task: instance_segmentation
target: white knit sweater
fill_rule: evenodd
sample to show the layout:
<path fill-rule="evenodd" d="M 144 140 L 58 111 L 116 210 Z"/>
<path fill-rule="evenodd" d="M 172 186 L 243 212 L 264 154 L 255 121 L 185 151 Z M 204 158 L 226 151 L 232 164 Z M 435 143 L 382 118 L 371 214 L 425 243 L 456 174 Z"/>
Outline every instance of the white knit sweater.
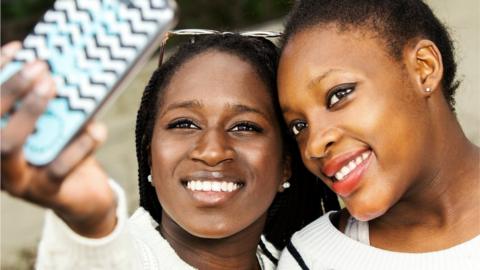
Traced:
<path fill-rule="evenodd" d="M 330 220 L 330 215 L 335 212 L 329 212 L 300 231 L 294 234 L 289 245 L 283 252 L 277 269 L 303 269 L 368 270 L 382 269 L 397 270 L 431 269 L 436 270 L 480 270 L 480 236 L 458 245 L 441 251 L 422 253 L 406 253 L 387 251 L 364 244 L 349 237 L 337 230 Z"/>
<path fill-rule="evenodd" d="M 159 225 L 146 210 L 140 208 L 128 219 L 124 192 L 114 181 L 110 181 L 112 188 L 117 195 L 118 200 L 117 207 L 117 225 L 113 232 L 104 238 L 96 239 L 85 238 L 75 233 L 58 217 L 51 211 L 47 211 L 42 239 L 39 245 L 36 269 L 46 269 L 50 270 L 61 269 L 112 269 L 119 270 L 124 269 L 155 270 L 159 269 L 172 270 L 187 270 L 195 269 L 180 258 L 166 240 L 154 229 Z M 264 269 L 275 269 L 275 265 L 259 246 L 257 250 L 257 256 Z M 279 251 L 262 236 L 262 241 L 275 260 L 279 258 Z"/>

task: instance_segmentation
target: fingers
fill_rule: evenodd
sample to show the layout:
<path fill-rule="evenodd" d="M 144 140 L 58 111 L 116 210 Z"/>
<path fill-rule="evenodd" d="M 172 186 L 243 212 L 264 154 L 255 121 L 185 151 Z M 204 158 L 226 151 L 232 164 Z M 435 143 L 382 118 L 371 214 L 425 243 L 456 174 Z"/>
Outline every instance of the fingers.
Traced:
<path fill-rule="evenodd" d="M 21 151 L 23 145 L 28 137 L 34 130 L 36 121 L 46 108 L 49 100 L 55 95 L 55 87 L 53 79 L 49 77 L 43 77 L 40 82 L 36 84 L 34 90 L 28 93 L 17 112 L 11 116 L 6 126 L 1 131 L 2 144 L 1 147 L 1 156 L 4 161 L 8 160 L 13 154 L 15 152 Z"/>
<path fill-rule="evenodd" d="M 79 164 L 103 143 L 107 136 L 107 131 L 104 125 L 97 123 L 93 123 L 88 125 L 84 132 L 79 135 L 52 163 L 48 167 L 47 172 L 49 180 L 60 182 Z"/>
<path fill-rule="evenodd" d="M 12 60 L 15 55 L 21 48 L 21 42 L 17 41 L 13 41 L 5 45 L 1 48 L 0 55 L 0 68 L 3 68 L 6 64 Z"/>
<path fill-rule="evenodd" d="M 53 97 L 55 93 L 53 80 L 49 77 L 45 77 L 36 87 L 34 90 L 27 94 L 18 111 L 12 115 L 7 124 L 0 132 L 1 144 L 0 142 L 1 162 L 2 189 L 9 191 L 13 196 L 21 196 L 29 182 L 28 172 L 30 171 L 23 155 L 23 146 L 27 138 L 34 130 L 36 121 L 46 108 L 49 100 Z"/>
<path fill-rule="evenodd" d="M 1 115 L 11 110 L 15 103 L 19 100 L 30 91 L 33 89 L 38 89 L 38 85 L 44 81 L 46 77 L 50 78 L 46 62 L 37 61 L 26 64 L 24 68 L 13 76 L 6 82 L 2 85 L 1 90 Z"/>

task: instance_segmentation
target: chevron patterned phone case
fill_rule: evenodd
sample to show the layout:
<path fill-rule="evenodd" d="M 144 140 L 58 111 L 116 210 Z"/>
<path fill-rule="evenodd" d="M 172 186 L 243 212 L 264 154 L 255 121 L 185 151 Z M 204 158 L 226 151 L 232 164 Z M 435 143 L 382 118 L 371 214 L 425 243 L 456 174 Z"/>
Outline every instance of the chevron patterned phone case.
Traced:
<path fill-rule="evenodd" d="M 7 79 L 20 70 L 24 63 L 37 59 L 46 60 L 57 86 L 57 96 L 49 103 L 46 111 L 37 122 L 35 132 L 28 138 L 24 148 L 26 159 L 32 164 L 40 166 L 47 164 L 53 160 L 114 91 L 118 90 L 132 74 L 132 69 L 136 68 L 147 59 L 160 44 L 164 33 L 176 23 L 176 5 L 174 1 L 168 0 L 57 0 L 52 8 L 45 15 L 23 42 L 23 48 L 3 70 L 0 75 L 0 83 L 4 83 Z M 8 121 L 8 115 L 2 117 L 1 126 L 4 127 Z"/>

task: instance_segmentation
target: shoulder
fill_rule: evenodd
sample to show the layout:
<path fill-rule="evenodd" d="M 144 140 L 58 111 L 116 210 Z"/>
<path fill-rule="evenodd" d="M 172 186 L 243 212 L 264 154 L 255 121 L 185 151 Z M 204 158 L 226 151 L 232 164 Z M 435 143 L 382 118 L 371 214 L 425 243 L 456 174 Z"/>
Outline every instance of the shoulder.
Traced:
<path fill-rule="evenodd" d="M 331 221 L 337 216 L 338 212 L 332 210 L 309 224 L 301 230 L 295 233 L 292 237 L 291 242 L 299 247 L 303 247 L 307 246 L 313 242 L 324 241 L 324 239 L 333 234 L 340 233 Z"/>
<path fill-rule="evenodd" d="M 318 259 L 328 255 L 324 254 L 330 251 L 324 247 L 330 246 L 336 235 L 341 234 L 332 223 L 331 218 L 335 217 L 338 212 L 333 211 L 324 215 L 311 223 L 299 231 L 295 233 L 283 252 L 279 264 L 279 269 L 320 269 L 321 262 Z"/>
<path fill-rule="evenodd" d="M 164 239 L 157 229 L 159 224 L 155 221 L 148 211 L 141 207 L 139 207 L 130 218 L 128 224 L 129 232 L 134 240 L 135 250 L 139 255 L 142 267 L 138 269 L 173 269 L 192 270 L 195 269 L 181 259 L 170 245 L 166 239 Z"/>
<path fill-rule="evenodd" d="M 263 266 L 262 269 L 276 269 L 280 255 L 281 252 L 274 245 L 268 241 L 264 235 L 262 235 L 259 244 L 257 248 L 257 255 Z"/>

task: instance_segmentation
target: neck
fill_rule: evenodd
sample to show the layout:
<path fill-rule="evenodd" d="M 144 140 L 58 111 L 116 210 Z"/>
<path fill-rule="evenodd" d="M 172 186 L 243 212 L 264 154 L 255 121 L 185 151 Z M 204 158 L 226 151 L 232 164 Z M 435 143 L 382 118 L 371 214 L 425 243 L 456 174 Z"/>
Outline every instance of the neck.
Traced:
<path fill-rule="evenodd" d="M 265 217 L 261 218 L 243 230 L 231 236 L 216 239 L 199 237 L 193 235 L 186 231 L 176 223 L 167 215 L 163 212 L 160 230 L 162 235 L 169 243 L 178 255 L 186 262 L 192 266 L 199 269 L 243 269 L 247 270 L 256 269 L 260 269 L 256 253 L 261 234 L 263 230 L 265 221 Z"/>
<path fill-rule="evenodd" d="M 372 222 L 374 229 L 381 230 L 388 227 L 393 230 L 402 231 L 400 235 L 405 236 L 404 232 L 410 233 L 414 238 L 424 240 L 429 237 L 434 236 L 444 240 L 441 244 L 431 244 L 445 248 L 466 241 L 480 234 L 480 179 L 480 149 L 466 138 L 456 118 L 450 111 L 441 113 L 437 111 L 438 117 L 431 122 L 438 123 L 433 127 L 436 137 L 432 136 L 436 146 L 432 149 L 430 157 L 432 166 L 428 170 L 429 174 L 422 174 L 414 186 L 382 217 Z"/>

